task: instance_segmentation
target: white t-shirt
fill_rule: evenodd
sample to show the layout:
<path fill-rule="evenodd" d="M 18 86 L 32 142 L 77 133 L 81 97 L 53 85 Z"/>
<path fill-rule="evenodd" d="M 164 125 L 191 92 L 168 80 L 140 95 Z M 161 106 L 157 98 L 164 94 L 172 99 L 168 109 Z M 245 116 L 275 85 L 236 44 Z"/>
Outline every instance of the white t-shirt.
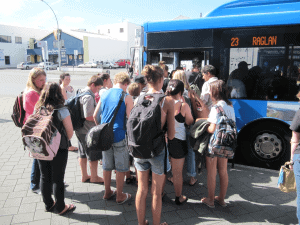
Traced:
<path fill-rule="evenodd" d="M 218 101 L 216 105 L 221 106 L 223 108 L 224 112 L 228 118 L 234 120 L 232 121 L 236 121 L 235 118 L 235 114 L 234 109 L 233 107 L 228 105 L 225 101 L 221 100 L 219 101 Z M 207 121 L 211 123 L 217 124 L 218 119 L 218 115 L 217 111 L 215 107 L 212 107 L 209 115 Z"/>
<path fill-rule="evenodd" d="M 212 102 L 210 94 L 210 83 L 211 83 L 218 80 L 218 78 L 216 77 L 211 77 L 208 81 L 204 82 L 203 87 L 202 85 L 201 97 L 200 95 L 201 100 L 203 100 L 205 104 L 206 104 L 209 109 L 210 110 L 212 106 Z"/>

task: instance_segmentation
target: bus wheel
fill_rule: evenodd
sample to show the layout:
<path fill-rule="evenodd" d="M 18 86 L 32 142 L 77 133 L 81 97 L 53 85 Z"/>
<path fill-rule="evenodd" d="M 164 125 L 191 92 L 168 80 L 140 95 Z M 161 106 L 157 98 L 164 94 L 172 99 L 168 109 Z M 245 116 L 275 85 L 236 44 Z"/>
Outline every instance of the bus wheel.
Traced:
<path fill-rule="evenodd" d="M 253 124 L 245 130 L 243 132 L 238 138 L 238 143 L 240 151 L 246 161 L 251 165 L 258 167 L 266 168 L 271 169 L 278 169 L 287 161 L 289 161 L 290 153 L 290 144 L 291 132 L 288 127 L 278 122 L 274 121 L 260 121 L 257 123 Z"/>

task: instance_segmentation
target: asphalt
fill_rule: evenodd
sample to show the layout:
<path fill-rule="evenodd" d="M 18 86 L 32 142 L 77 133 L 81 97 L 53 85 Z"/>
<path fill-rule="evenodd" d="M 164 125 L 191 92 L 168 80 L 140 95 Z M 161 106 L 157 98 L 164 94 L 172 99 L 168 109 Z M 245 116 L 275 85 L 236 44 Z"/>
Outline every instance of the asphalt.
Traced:
<path fill-rule="evenodd" d="M 138 224 L 134 200 L 137 188 L 135 185 L 124 185 L 124 192 L 128 192 L 133 195 L 133 200 L 121 205 L 116 204 L 115 200 L 105 201 L 102 198 L 105 186 L 87 183 L 81 183 L 81 175 L 76 152 L 69 152 L 69 156 L 65 178 L 67 185 L 65 195 L 65 203 L 74 203 L 77 207 L 75 211 L 64 216 L 60 216 L 54 213 L 44 212 L 44 204 L 41 196 L 31 192 L 29 188 L 32 160 L 24 150 L 21 141 L 20 128 L 15 127 L 10 117 L 14 100 L 13 96 L 0 96 L 0 211 L 0 224 L 6 225 L 11 224 L 25 224 L 34 225 L 61 224 L 65 225 L 72 224 L 109 224 L 113 225 L 122 224 Z M 184 172 L 183 192 L 190 200 L 182 206 L 177 206 L 174 202 L 175 195 L 173 186 L 168 181 L 165 188 L 167 195 L 163 201 L 161 221 L 170 224 L 182 225 L 205 224 L 297 224 L 296 209 L 296 193 L 283 193 L 277 187 L 278 171 L 274 171 L 236 165 L 233 170 L 228 164 L 229 185 L 226 200 L 229 206 L 225 208 L 217 205 L 213 210 L 199 202 L 202 197 L 207 196 L 206 171 L 197 176 L 198 182 L 194 187 L 188 186 L 188 178 Z M 146 217 L 152 225 L 151 202 L 151 196 L 149 192 L 147 199 L 147 210 Z M 114 172 L 112 182 L 113 190 L 116 186 Z M 102 177 L 102 167 L 99 165 L 98 173 Z M 77 142 L 74 137 L 71 142 L 76 146 Z M 219 185 L 218 180 L 216 193 L 218 193 Z"/>

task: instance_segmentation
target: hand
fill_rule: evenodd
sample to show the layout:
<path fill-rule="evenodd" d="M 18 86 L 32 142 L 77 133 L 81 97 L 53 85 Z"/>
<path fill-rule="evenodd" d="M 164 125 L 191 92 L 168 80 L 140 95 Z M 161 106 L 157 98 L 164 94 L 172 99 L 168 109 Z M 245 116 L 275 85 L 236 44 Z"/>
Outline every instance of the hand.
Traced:
<path fill-rule="evenodd" d="M 289 166 L 290 170 L 293 170 L 293 165 L 291 163 Z"/>

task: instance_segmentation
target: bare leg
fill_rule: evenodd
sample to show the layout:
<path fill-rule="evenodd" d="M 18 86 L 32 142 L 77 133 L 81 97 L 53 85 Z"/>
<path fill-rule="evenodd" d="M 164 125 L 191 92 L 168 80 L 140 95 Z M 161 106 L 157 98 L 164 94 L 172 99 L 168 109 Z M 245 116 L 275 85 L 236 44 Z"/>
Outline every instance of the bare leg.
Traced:
<path fill-rule="evenodd" d="M 221 204 L 225 204 L 224 200 L 226 195 L 228 184 L 228 180 L 227 165 L 228 159 L 224 158 L 218 158 L 217 160 L 218 174 L 219 172 L 220 182 L 220 191 L 219 196 L 216 197 L 216 198 Z"/>
<path fill-rule="evenodd" d="M 139 225 L 144 225 L 145 223 L 146 204 L 146 199 L 148 192 L 149 173 L 149 170 L 145 171 L 137 171 L 138 187 L 135 203 L 136 205 L 136 209 L 138 220 Z"/>
<path fill-rule="evenodd" d="M 91 172 L 91 182 L 104 182 L 103 178 L 99 177 L 97 173 L 98 173 L 98 160 L 96 161 L 89 161 L 89 164 Z"/>
<path fill-rule="evenodd" d="M 125 200 L 126 198 L 126 194 L 123 193 L 124 178 L 126 173 L 127 172 L 118 172 L 117 170 L 116 175 L 116 182 L 117 192 L 117 196 L 116 200 L 117 202 L 121 202 Z M 128 196 L 131 197 L 131 195 Z"/>
<path fill-rule="evenodd" d="M 153 225 L 158 225 L 160 224 L 162 205 L 162 197 L 161 197 L 163 189 L 163 184 L 164 184 L 166 179 L 166 175 L 165 174 L 161 175 L 158 175 L 154 173 L 152 173 L 152 211 L 153 221 Z"/>
<path fill-rule="evenodd" d="M 109 171 L 103 170 L 104 185 L 105 187 L 105 193 L 103 197 L 104 198 L 108 199 L 111 195 L 112 192 L 111 187 L 111 171 Z"/>
<path fill-rule="evenodd" d="M 81 174 L 82 176 L 81 181 L 84 182 L 88 179 L 90 178 L 90 177 L 87 172 L 87 158 L 78 158 L 79 164 L 80 164 Z"/>
<path fill-rule="evenodd" d="M 175 192 L 176 197 L 180 197 L 182 194 L 183 179 L 182 172 L 185 159 L 186 158 L 178 159 L 171 158 L 172 165 L 173 181 Z"/>
<path fill-rule="evenodd" d="M 215 190 L 216 182 L 216 173 L 217 167 L 216 169 L 217 161 L 217 157 L 212 158 L 210 157 L 206 157 L 207 176 L 207 182 L 208 194 L 208 198 L 203 198 L 202 200 L 210 205 L 214 205 Z"/>

